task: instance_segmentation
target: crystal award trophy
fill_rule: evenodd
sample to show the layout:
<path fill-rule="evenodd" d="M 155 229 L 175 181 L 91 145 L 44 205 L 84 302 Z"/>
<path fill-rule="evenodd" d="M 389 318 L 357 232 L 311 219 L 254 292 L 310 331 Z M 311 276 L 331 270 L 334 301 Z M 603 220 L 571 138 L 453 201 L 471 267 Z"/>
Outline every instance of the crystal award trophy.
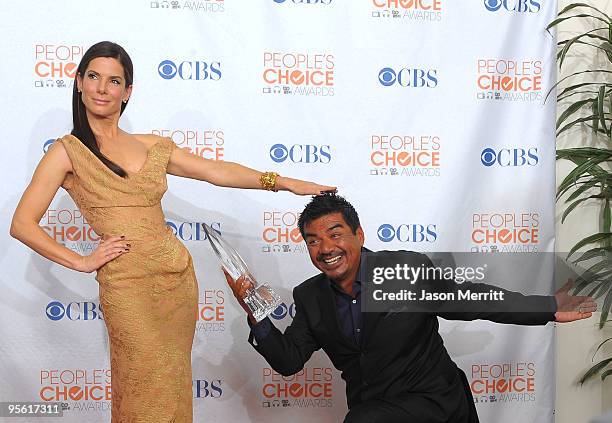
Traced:
<path fill-rule="evenodd" d="M 265 283 L 259 284 L 252 275 L 244 261 L 235 249 L 229 244 L 216 232 L 208 225 L 204 223 L 204 229 L 211 245 L 226 272 L 235 280 L 242 276 L 252 284 L 252 288 L 249 289 L 243 299 L 245 303 L 249 308 L 254 318 L 259 322 L 274 311 L 282 302 L 281 298 Z"/>

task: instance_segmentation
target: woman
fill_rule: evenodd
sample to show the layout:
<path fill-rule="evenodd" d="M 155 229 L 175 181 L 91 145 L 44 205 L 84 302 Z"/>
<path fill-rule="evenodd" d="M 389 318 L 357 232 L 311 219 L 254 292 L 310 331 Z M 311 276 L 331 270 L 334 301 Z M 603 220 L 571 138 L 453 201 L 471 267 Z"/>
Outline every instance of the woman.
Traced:
<path fill-rule="evenodd" d="M 110 340 L 112 383 L 112 422 L 191 422 L 192 418 L 191 350 L 197 314 L 198 291 L 190 254 L 166 225 L 160 202 L 166 188 L 166 173 L 206 181 L 219 186 L 290 191 L 296 194 L 313 195 L 335 188 L 278 176 L 270 171 L 264 174 L 234 163 L 206 160 L 176 147 L 172 140 L 151 135 L 130 135 L 117 126 L 132 92 L 133 70 L 130 58 L 122 47 L 110 42 L 101 42 L 92 46 L 84 55 L 78 68 L 73 94 L 73 132 L 52 145 L 38 166 L 16 209 L 11 226 L 11 235 L 48 259 L 72 269 L 84 272 L 97 271 L 100 299 Z M 38 224 L 60 186 L 66 189 L 96 233 L 103 236 L 99 246 L 90 256 L 81 256 L 53 240 Z"/>

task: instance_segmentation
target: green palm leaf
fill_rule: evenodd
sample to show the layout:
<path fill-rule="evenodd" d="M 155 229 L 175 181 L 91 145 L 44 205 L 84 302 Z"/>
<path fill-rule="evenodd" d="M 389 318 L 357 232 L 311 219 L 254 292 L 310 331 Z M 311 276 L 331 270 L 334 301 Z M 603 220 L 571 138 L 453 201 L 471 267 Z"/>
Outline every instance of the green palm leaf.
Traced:
<path fill-rule="evenodd" d="M 563 224 L 568 215 L 580 204 L 590 199 L 595 199 L 600 197 L 597 195 L 592 195 L 590 196 L 581 198 L 573 202 L 567 207 L 562 216 L 561 223 Z"/>
<path fill-rule="evenodd" d="M 595 101 L 595 99 L 589 98 L 590 99 L 580 100 L 573 103 L 568 106 L 559 117 L 556 124 L 556 128 L 558 129 L 564 121 L 572 115 L 580 110 L 586 105 L 590 103 Z M 600 87 L 603 88 L 605 92 L 605 87 Z"/>
<path fill-rule="evenodd" d="M 609 21 L 611 20 L 609 16 L 605 13 L 599 9 L 589 4 L 585 3 L 573 3 L 567 6 L 559 12 L 559 16 L 566 13 L 571 10 L 578 7 L 583 7 L 595 10 L 601 14 Z"/>
<path fill-rule="evenodd" d="M 572 262 L 575 263 L 580 263 L 578 262 L 589 260 L 593 258 L 600 257 L 604 257 L 606 253 L 606 251 L 612 251 L 612 247 L 608 246 L 604 247 L 597 247 L 589 250 L 583 253 L 584 254 L 577 259 Z"/>
<path fill-rule="evenodd" d="M 600 180 L 594 177 L 587 181 L 585 182 L 570 195 L 565 201 L 567 203 L 572 201 L 577 198 L 589 189 L 594 188 L 600 181 Z"/>
<path fill-rule="evenodd" d="M 593 366 L 589 369 L 585 373 L 579 381 L 581 385 L 583 384 L 589 379 L 597 374 L 604 369 L 612 362 L 612 358 L 608 358 L 599 362 Z"/>
<path fill-rule="evenodd" d="M 582 163 L 575 168 L 566 176 L 562 182 L 562 185 L 568 181 L 573 181 L 577 179 L 581 175 L 586 172 L 589 172 L 590 168 L 603 162 L 608 161 L 609 157 L 603 154 L 598 156 L 592 157 Z"/>
<path fill-rule="evenodd" d="M 582 37 L 589 37 L 589 35 L 593 35 L 592 38 L 600 39 L 604 41 L 608 41 L 606 39 L 600 36 L 597 36 L 591 33 L 599 31 L 606 28 L 597 28 L 584 33 L 580 34 L 568 40 L 561 42 L 563 47 L 557 56 L 559 63 L 559 68 L 561 68 L 567 54 L 572 45 L 576 43 L 579 44 L 586 44 L 591 46 L 595 48 L 602 49 L 605 53 L 605 48 L 592 44 L 581 41 Z"/>
<path fill-rule="evenodd" d="M 609 315 L 610 309 L 612 305 L 612 290 L 609 290 L 604 300 L 602 307 L 601 315 L 600 320 L 599 326 L 601 329 L 604 325 L 608 315 Z"/>
<path fill-rule="evenodd" d="M 589 122 L 594 122 L 592 121 L 598 122 L 596 113 L 589 116 L 577 119 L 565 125 L 565 126 L 558 130 L 556 135 L 558 136 L 562 133 L 568 130 L 575 125 L 580 123 Z"/>
<path fill-rule="evenodd" d="M 572 248 L 568 254 L 568 259 L 572 255 L 579 249 L 586 245 L 604 240 L 611 237 L 612 233 L 606 232 L 603 232 L 595 234 L 586 237 L 580 241 Z"/>
<path fill-rule="evenodd" d="M 552 22 L 546 27 L 546 30 L 548 30 L 562 22 L 566 21 L 570 19 L 579 18 L 590 18 L 598 20 L 604 23 L 608 24 L 608 21 L 600 17 L 594 15 L 586 14 L 576 14 L 578 15 L 567 16 L 569 17 L 558 18 L 556 19 Z"/>
<path fill-rule="evenodd" d="M 594 294 L 594 298 L 597 299 L 598 299 L 602 296 L 609 290 L 611 286 L 610 281 L 604 281 L 602 284 L 600 289 Z"/>

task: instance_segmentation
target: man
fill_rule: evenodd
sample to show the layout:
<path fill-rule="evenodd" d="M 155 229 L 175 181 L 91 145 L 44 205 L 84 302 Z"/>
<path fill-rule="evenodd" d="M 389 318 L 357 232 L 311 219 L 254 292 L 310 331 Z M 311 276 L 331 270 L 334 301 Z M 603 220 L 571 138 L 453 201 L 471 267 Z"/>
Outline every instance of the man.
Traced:
<path fill-rule="evenodd" d="M 293 321 L 283 334 L 267 318 L 258 323 L 249 315 L 251 330 L 249 341 L 274 369 L 282 375 L 289 376 L 301 370 L 314 351 L 323 348 L 346 382 L 346 392 L 349 411 L 344 423 L 444 422 L 471 423 L 478 419 L 466 376 L 451 359 L 438 332 L 438 316 L 454 319 L 471 320 L 482 318 L 503 323 L 542 325 L 550 321 L 571 321 L 589 317 L 597 305 L 588 297 L 569 297 L 566 286 L 555 297 L 511 295 L 537 303 L 544 312 L 522 313 L 417 313 L 413 312 L 383 313 L 361 313 L 361 297 L 363 272 L 364 234 L 354 207 L 340 196 L 332 194 L 314 197 L 301 214 L 298 224 L 307 246 L 312 262 L 322 273 L 301 283 L 293 290 L 296 312 Z M 228 283 L 237 299 L 248 313 L 248 309 L 242 300 L 250 285 L 241 278 L 234 282 L 226 273 Z M 412 253 L 417 266 L 420 262 L 431 265 L 429 259 L 422 254 Z"/>

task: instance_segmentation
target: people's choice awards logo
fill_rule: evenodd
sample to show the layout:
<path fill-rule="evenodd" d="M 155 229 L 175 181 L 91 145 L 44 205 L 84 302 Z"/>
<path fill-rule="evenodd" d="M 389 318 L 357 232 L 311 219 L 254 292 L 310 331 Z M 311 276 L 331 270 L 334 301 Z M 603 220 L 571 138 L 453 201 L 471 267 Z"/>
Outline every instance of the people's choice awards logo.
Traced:
<path fill-rule="evenodd" d="M 51 238 L 78 253 L 82 255 L 89 255 L 98 245 L 101 238 L 95 232 L 78 209 L 48 209 L 43 216 L 40 222 L 41 227 Z"/>
<path fill-rule="evenodd" d="M 540 241 L 540 214 L 536 212 L 511 212 L 474 213 L 472 217 L 472 223 L 471 240 L 474 245 L 471 249 L 472 252 L 537 252 Z"/>
<path fill-rule="evenodd" d="M 437 22 L 441 21 L 443 16 L 443 0 L 370 0 L 373 8 L 371 12 L 372 18 L 381 19 L 390 19 L 394 21 L 407 21 Z"/>
<path fill-rule="evenodd" d="M 35 78 L 34 83 L 35 87 L 40 88 L 72 88 L 78 65 L 83 55 L 84 51 L 83 46 L 46 43 L 34 44 L 34 54 L 35 58 L 34 71 Z"/>
<path fill-rule="evenodd" d="M 395 135 L 377 134 L 371 136 L 369 141 L 370 151 L 370 175 L 381 176 L 440 176 L 441 158 L 441 141 L 439 136 L 433 135 Z"/>
<path fill-rule="evenodd" d="M 477 74 L 476 78 L 477 88 L 477 99 L 482 100 L 516 101 L 531 102 L 542 100 L 542 94 L 543 88 L 542 84 L 543 64 L 542 60 L 513 60 L 489 58 L 477 59 Z"/>
<path fill-rule="evenodd" d="M 62 402 L 62 409 L 78 412 L 81 417 L 83 413 L 109 413 L 112 395 L 111 390 L 111 369 L 80 368 L 68 369 L 40 369 L 38 380 L 40 387 L 38 394 L 39 399 L 46 402 Z"/>
<path fill-rule="evenodd" d="M 267 51 L 263 53 L 263 69 L 262 76 L 264 85 L 263 94 L 272 94 L 327 97 L 334 95 L 334 79 L 335 59 L 333 54 L 325 52 L 290 52 Z"/>
<path fill-rule="evenodd" d="M 506 363 L 480 363 L 471 365 L 470 378 L 470 386 L 474 399 L 475 403 L 519 403 L 532 402 L 536 400 L 536 365 L 532 362 L 510 362 Z"/>
<path fill-rule="evenodd" d="M 331 407 L 333 404 L 333 370 L 328 367 L 306 367 L 293 375 L 289 376 L 283 376 L 272 369 L 267 367 L 262 369 L 262 386 L 261 391 L 263 399 L 262 406 L 266 408 L 273 407 L 295 407 L 306 408 Z"/>
<path fill-rule="evenodd" d="M 164 137 L 171 138 L 177 146 L 188 151 L 192 154 L 205 158 L 215 160 L 223 160 L 225 153 L 225 135 L 223 130 L 219 129 L 211 129 L 181 128 L 179 129 L 156 129 L 152 130 L 152 134 Z"/>
<path fill-rule="evenodd" d="M 220 289 L 214 290 L 207 289 L 200 293 L 200 300 L 198 303 L 198 312 L 196 328 L 197 331 L 209 333 L 221 332 L 225 332 L 225 291 Z"/>
<path fill-rule="evenodd" d="M 224 9 L 225 1 L 223 0 L 181 0 L 183 1 L 175 0 L 154 0 L 148 2 L 150 9 L 156 9 L 160 11 L 167 11 L 170 13 L 175 13 L 186 12 L 191 13 L 195 12 L 202 13 L 221 13 L 225 11 Z"/>
<path fill-rule="evenodd" d="M 292 211 L 269 210 L 263 212 L 263 222 L 262 239 L 264 243 L 262 248 L 262 252 L 267 253 L 302 253 L 306 251 L 302 236 L 297 225 L 300 213 Z"/>

